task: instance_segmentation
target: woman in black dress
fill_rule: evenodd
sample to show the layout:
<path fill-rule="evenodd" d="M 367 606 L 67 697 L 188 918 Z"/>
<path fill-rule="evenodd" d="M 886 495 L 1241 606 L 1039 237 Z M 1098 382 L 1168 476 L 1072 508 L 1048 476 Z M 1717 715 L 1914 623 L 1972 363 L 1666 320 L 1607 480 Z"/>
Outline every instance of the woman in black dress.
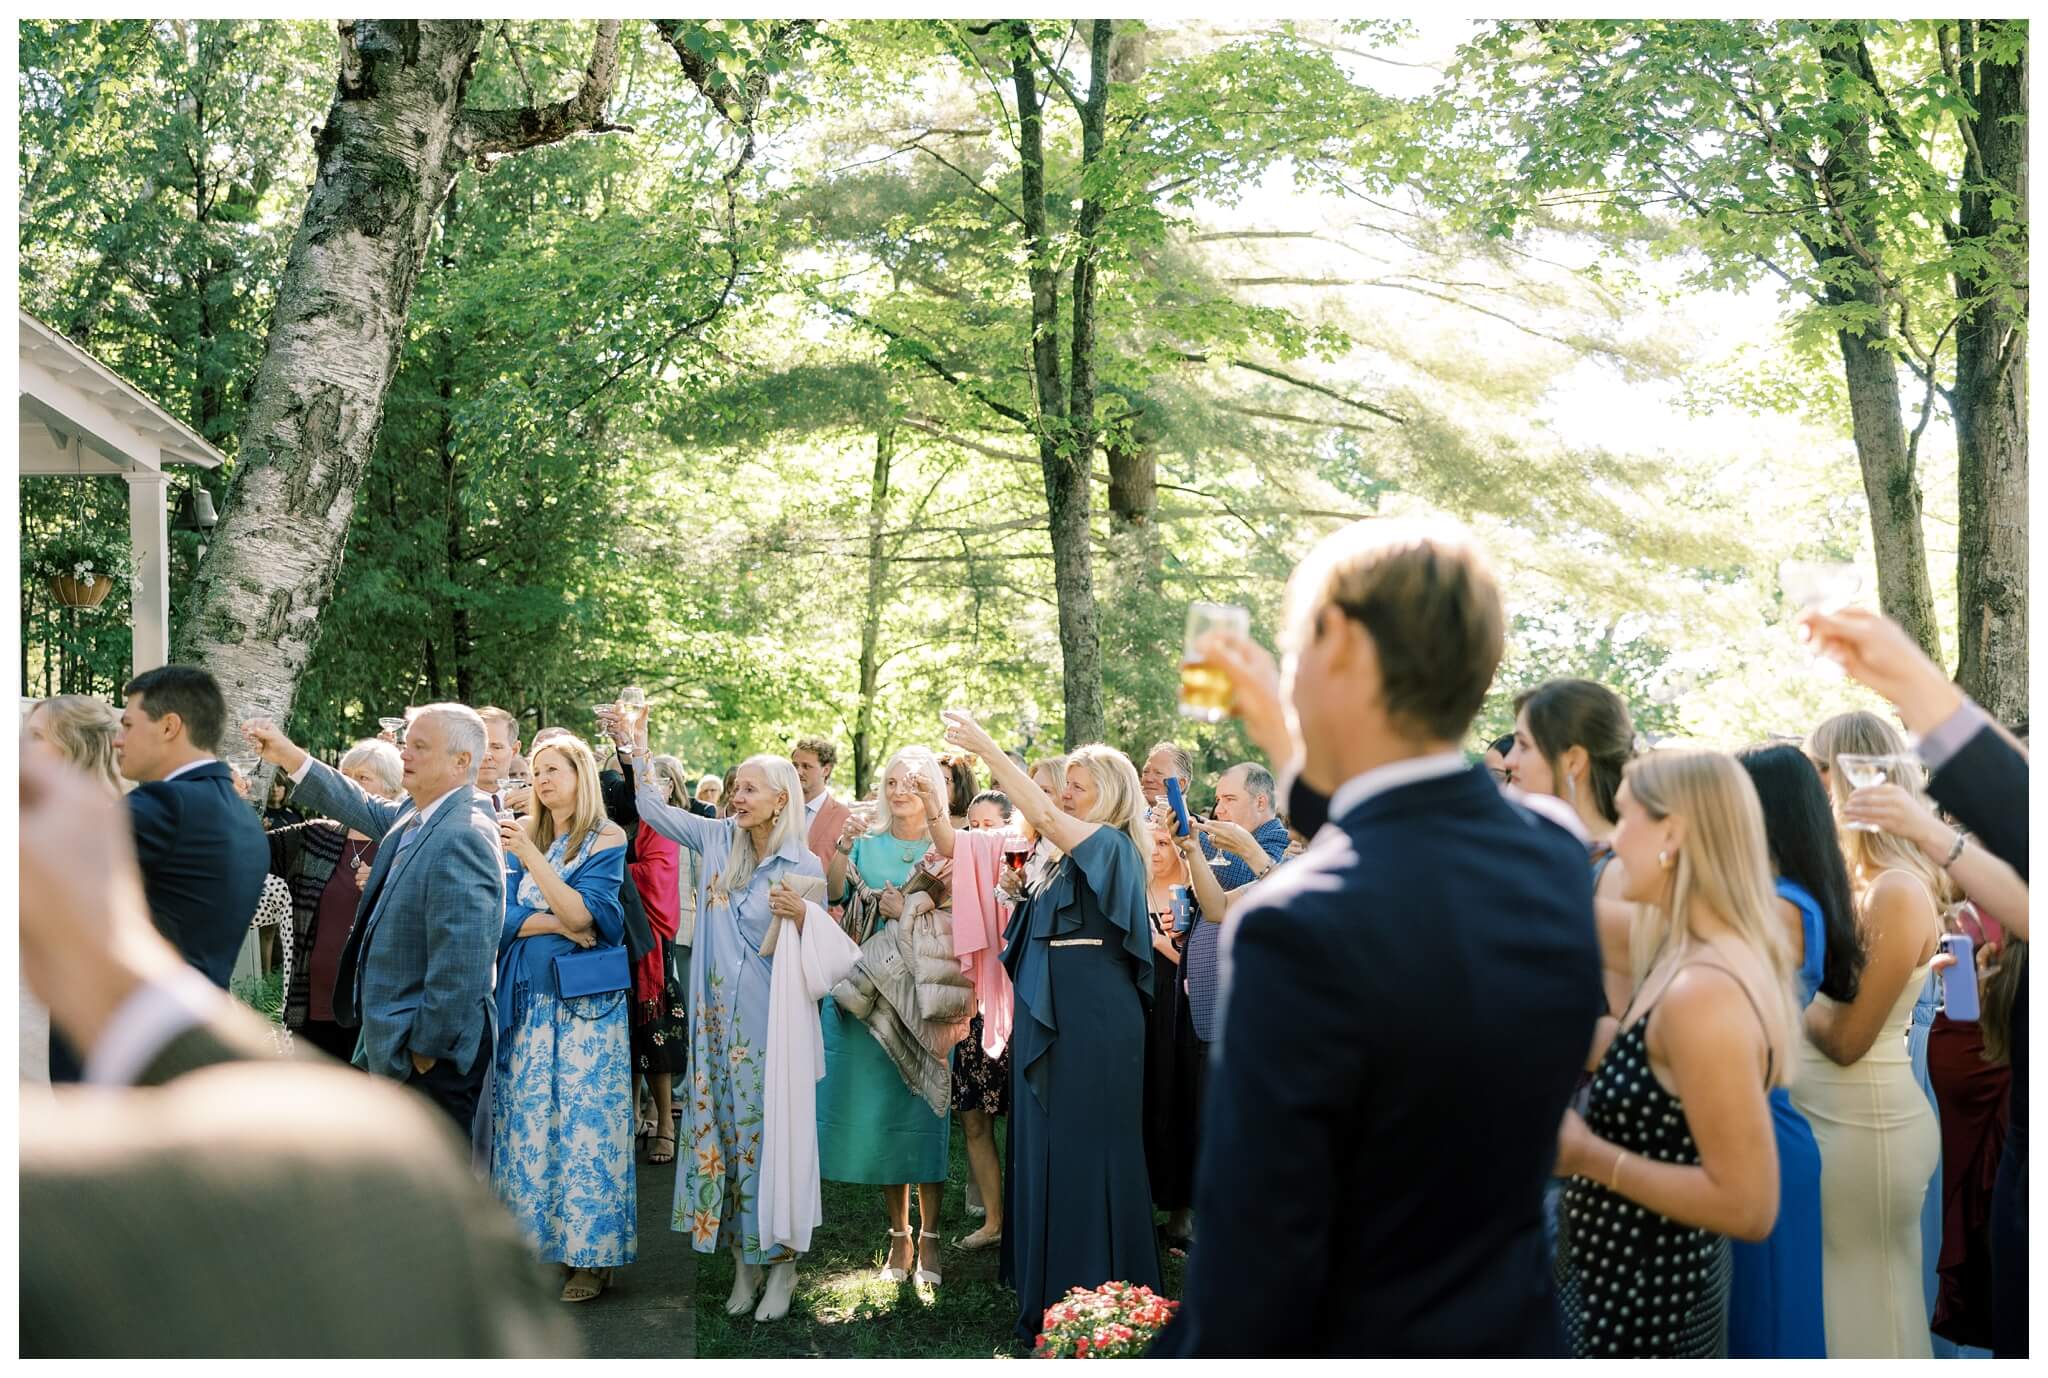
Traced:
<path fill-rule="evenodd" d="M 1169 1212 L 1162 1238 L 1167 1247 L 1185 1249 L 1189 1246 L 1194 1182 L 1194 1152 L 1198 1122 L 1196 1083 L 1201 1056 L 1181 975 L 1181 960 L 1192 928 L 1178 925 L 1173 900 L 1178 889 L 1192 921 L 1194 902 L 1187 863 L 1160 817 L 1154 815 L 1147 893 L 1155 982 L 1146 1031 L 1143 1127 L 1146 1158 L 1154 1208 Z"/>
<path fill-rule="evenodd" d="M 1597 1064 L 1584 1117 L 1567 1110 L 1555 1173 L 1564 1178 L 1556 1267 L 1570 1345 L 1579 1357 L 1726 1357 L 1731 1237 L 1760 1241 L 1770 1234 L 1779 1208 L 1776 1138 L 1767 1092 L 1789 1074 L 1801 1023 L 1788 935 L 1776 911 L 1761 809 L 1749 777 L 1731 756 L 1705 751 L 1663 751 L 1632 762 L 1617 799 L 1620 821 L 1613 838 L 1622 899 L 1645 906 L 1637 957 L 1637 994 L 1619 1020 L 1603 1016 L 1596 1039 Z"/>
<path fill-rule="evenodd" d="M 1005 960 L 1016 985 L 1002 1276 L 1019 1294 L 1016 1340 L 1028 1346 L 1041 1330 L 1045 1310 L 1073 1287 L 1095 1288 L 1110 1280 L 1158 1288 L 1161 1282 L 1143 1140 L 1144 1033 L 1154 974 L 1144 882 L 1151 843 L 1137 771 L 1121 753 L 1101 744 L 1082 747 L 1069 759 L 1061 808 L 1054 808 L 969 714 L 945 712 L 947 742 L 978 755 L 1037 832 L 1065 854 L 1041 890 L 1017 909 L 1008 933 Z"/>

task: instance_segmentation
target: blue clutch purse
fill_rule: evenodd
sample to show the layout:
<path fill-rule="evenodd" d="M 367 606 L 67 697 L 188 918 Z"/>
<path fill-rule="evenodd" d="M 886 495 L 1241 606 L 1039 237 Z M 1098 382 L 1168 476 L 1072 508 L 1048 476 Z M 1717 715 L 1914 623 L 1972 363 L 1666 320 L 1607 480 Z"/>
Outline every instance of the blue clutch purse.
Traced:
<path fill-rule="evenodd" d="M 625 991 L 631 987 L 631 973 L 628 954 L 624 945 L 604 946 L 555 956 L 553 966 L 560 996 L 566 999 Z"/>

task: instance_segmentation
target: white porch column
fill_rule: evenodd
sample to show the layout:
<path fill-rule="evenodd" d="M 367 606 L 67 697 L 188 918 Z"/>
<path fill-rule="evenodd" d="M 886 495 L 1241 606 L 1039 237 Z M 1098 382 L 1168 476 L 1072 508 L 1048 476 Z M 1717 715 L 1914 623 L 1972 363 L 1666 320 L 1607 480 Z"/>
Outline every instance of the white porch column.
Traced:
<path fill-rule="evenodd" d="M 136 674 L 167 664 L 169 632 L 167 482 L 163 471 L 137 469 L 124 474 L 128 486 L 130 534 L 133 549 L 141 564 L 132 589 L 132 671 Z"/>

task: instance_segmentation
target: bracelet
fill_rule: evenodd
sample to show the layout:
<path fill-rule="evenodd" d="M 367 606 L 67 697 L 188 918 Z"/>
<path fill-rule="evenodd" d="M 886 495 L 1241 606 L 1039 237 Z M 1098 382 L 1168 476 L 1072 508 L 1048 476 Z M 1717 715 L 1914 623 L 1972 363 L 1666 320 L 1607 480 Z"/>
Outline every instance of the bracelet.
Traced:
<path fill-rule="evenodd" d="M 1958 860 L 1964 849 L 1966 840 L 1969 835 L 1966 829 L 1958 829 L 1955 834 L 1954 843 L 1947 857 L 1940 864 L 1944 870 L 1948 869 Z"/>
<path fill-rule="evenodd" d="M 1619 1172 L 1627 1152 L 1627 1149 L 1618 1149 L 1615 1161 L 1611 1171 L 1608 1189 L 1618 1195 L 1618 1182 Z"/>

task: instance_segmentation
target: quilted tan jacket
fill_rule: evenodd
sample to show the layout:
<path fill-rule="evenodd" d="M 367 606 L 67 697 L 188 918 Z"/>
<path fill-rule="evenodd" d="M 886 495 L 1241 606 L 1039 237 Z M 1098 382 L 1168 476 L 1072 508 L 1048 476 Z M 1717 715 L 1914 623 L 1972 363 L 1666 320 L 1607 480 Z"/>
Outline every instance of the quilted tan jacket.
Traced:
<path fill-rule="evenodd" d="M 949 1112 L 951 1092 L 950 1052 L 968 1033 L 976 996 L 953 953 L 951 908 L 928 909 L 880 927 L 879 894 L 850 869 L 853 891 L 841 922 L 861 946 L 861 958 L 851 973 L 834 987 L 832 996 L 841 1009 L 864 1022 L 910 1088 L 940 1116 Z M 927 892 L 936 904 L 950 905 L 946 879 L 951 864 L 930 853 L 904 888 L 906 896 Z"/>

